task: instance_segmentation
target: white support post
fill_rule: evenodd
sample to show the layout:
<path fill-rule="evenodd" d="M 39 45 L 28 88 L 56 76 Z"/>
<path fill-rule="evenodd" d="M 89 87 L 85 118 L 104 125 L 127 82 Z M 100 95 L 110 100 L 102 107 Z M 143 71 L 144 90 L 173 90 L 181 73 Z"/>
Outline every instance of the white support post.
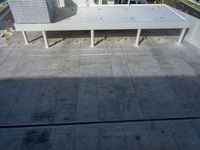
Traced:
<path fill-rule="evenodd" d="M 128 0 L 128 4 L 130 7 L 130 0 Z"/>
<path fill-rule="evenodd" d="M 59 7 L 65 7 L 65 0 L 58 0 Z"/>
<path fill-rule="evenodd" d="M 185 36 L 186 28 L 183 28 L 180 35 L 178 42 L 178 45 L 180 45 L 183 40 L 184 36 Z"/>
<path fill-rule="evenodd" d="M 91 30 L 91 47 L 94 47 L 94 30 Z"/>
<path fill-rule="evenodd" d="M 136 46 L 140 45 L 139 44 L 140 39 L 141 29 L 138 29 L 137 32 L 136 40 L 135 45 Z"/>
<path fill-rule="evenodd" d="M 99 0 L 99 5 L 102 5 L 103 4 L 103 0 Z"/>
<path fill-rule="evenodd" d="M 25 45 L 28 45 L 29 43 L 27 35 L 25 31 L 22 31 L 23 37 L 24 37 Z"/>
<path fill-rule="evenodd" d="M 93 6 L 96 5 L 94 1 L 95 0 L 89 0 L 89 6 Z"/>
<path fill-rule="evenodd" d="M 45 43 L 45 47 L 48 48 L 49 48 L 49 45 L 47 37 L 46 31 L 42 31 L 43 36 Z"/>

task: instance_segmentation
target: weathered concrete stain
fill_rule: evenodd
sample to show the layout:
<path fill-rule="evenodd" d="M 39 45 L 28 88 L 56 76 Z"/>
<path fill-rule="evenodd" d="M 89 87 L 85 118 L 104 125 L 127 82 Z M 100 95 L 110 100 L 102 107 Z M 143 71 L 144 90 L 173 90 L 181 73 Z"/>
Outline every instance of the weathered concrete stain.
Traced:
<path fill-rule="evenodd" d="M 32 130 L 25 132 L 25 135 L 23 141 L 23 145 L 38 144 L 49 142 L 50 133 L 49 132 L 46 128 L 45 130 Z"/>

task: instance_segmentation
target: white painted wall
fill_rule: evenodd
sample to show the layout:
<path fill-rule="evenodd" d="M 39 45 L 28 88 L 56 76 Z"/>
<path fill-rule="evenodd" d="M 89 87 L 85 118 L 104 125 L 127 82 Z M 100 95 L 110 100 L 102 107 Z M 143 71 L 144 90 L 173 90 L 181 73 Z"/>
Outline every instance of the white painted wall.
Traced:
<path fill-rule="evenodd" d="M 200 49 L 200 19 L 197 18 L 187 14 L 181 11 L 177 10 L 176 11 L 178 12 L 183 16 L 190 22 L 190 26 L 188 32 L 185 37 L 185 40 L 192 44 L 193 45 Z"/>

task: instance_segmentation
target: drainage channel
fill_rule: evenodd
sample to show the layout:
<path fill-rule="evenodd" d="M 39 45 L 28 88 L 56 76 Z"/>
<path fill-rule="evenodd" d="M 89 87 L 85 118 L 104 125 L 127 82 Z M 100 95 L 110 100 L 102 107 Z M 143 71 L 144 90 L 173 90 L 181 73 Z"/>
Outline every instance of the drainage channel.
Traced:
<path fill-rule="evenodd" d="M 51 123 L 33 124 L 25 124 L 7 125 L 0 125 L 0 129 L 24 128 L 39 128 L 52 127 L 56 127 L 73 126 L 80 126 L 97 125 L 105 125 L 114 124 L 137 123 L 154 122 L 172 121 L 187 121 L 200 120 L 200 117 L 180 117 L 178 118 L 168 118 L 150 119 L 143 119 L 125 120 L 121 120 L 103 121 L 91 121 L 77 122 L 59 123 Z"/>

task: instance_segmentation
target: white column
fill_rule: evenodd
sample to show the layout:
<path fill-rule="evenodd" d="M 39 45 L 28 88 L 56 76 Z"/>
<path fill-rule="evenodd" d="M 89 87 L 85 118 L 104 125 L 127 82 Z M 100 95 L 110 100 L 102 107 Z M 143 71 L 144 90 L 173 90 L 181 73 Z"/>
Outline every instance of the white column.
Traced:
<path fill-rule="evenodd" d="M 45 42 L 45 47 L 48 48 L 49 48 L 49 45 L 47 37 L 46 31 L 42 31 L 44 40 Z"/>
<path fill-rule="evenodd" d="M 99 0 L 99 5 L 102 5 L 103 1 L 101 0 Z"/>
<path fill-rule="evenodd" d="M 128 5 L 130 5 L 130 0 L 128 0 Z"/>
<path fill-rule="evenodd" d="M 178 41 L 178 45 L 180 45 L 184 38 L 186 30 L 186 28 L 183 28 L 182 30 Z"/>
<path fill-rule="evenodd" d="M 136 40 L 135 45 L 136 46 L 140 45 L 139 44 L 140 39 L 141 29 L 138 29 L 137 32 Z"/>
<path fill-rule="evenodd" d="M 95 0 L 89 0 L 89 6 L 91 6 L 96 5 L 94 1 Z"/>
<path fill-rule="evenodd" d="M 59 7 L 65 7 L 65 0 L 58 0 L 58 3 Z"/>
<path fill-rule="evenodd" d="M 24 37 L 25 45 L 28 45 L 29 43 L 27 35 L 25 31 L 22 31 L 23 37 Z"/>
<path fill-rule="evenodd" d="M 91 47 L 94 47 L 94 30 L 91 30 Z"/>

